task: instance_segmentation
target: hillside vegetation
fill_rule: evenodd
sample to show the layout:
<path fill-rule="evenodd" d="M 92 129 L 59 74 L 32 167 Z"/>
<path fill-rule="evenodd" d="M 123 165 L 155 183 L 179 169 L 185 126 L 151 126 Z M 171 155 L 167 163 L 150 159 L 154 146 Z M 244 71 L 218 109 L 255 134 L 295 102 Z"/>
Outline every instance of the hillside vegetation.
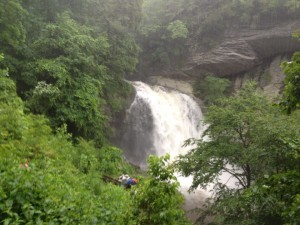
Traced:
<path fill-rule="evenodd" d="M 145 0 L 143 6 L 143 18 L 139 38 L 143 51 L 141 63 L 142 72 L 144 73 L 145 69 L 151 73 L 159 72 L 170 69 L 172 70 L 181 68 L 182 64 L 190 51 L 194 51 L 199 48 L 203 50 L 208 50 L 215 46 L 222 41 L 226 32 L 233 31 L 237 33 L 242 29 L 268 28 L 296 19 L 300 17 L 300 3 L 296 0 L 198 0 Z"/>
<path fill-rule="evenodd" d="M 121 4 L 114 0 L 106 1 L 38 1 L 32 0 L 22 1 L 16 0 L 8 1 L 2 0 L 0 4 L 1 18 L 0 50 L 5 56 L 2 66 L 9 69 L 10 77 L 16 81 L 17 91 L 32 112 L 46 115 L 49 119 L 53 128 L 66 124 L 68 132 L 72 133 L 74 137 L 82 137 L 95 140 L 100 147 L 109 136 L 110 129 L 109 122 L 113 116 L 125 107 L 126 100 L 132 93 L 131 87 L 122 80 L 126 73 L 131 73 L 135 70 L 139 49 L 134 39 L 134 32 L 139 23 L 141 16 L 141 1 L 125 1 Z"/>

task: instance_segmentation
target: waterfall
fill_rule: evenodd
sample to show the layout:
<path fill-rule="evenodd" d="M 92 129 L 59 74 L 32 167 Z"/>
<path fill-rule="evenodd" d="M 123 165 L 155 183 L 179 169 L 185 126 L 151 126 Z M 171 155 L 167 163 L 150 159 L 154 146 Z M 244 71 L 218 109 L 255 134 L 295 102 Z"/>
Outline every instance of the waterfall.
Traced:
<path fill-rule="evenodd" d="M 141 82 L 132 82 L 136 90 L 136 96 L 133 102 L 127 112 L 124 126 L 122 131 L 123 135 L 121 139 L 120 147 L 124 150 L 125 157 L 132 163 L 146 169 L 146 160 L 149 154 L 161 155 L 169 153 L 172 159 L 179 155 L 187 152 L 190 148 L 183 148 L 184 141 L 190 138 L 200 138 L 204 128 L 201 124 L 203 117 L 201 109 L 195 100 L 191 97 L 185 94 L 159 86 L 150 86 Z M 183 177 L 177 176 L 180 186 L 180 190 L 184 195 L 186 200 L 184 207 L 186 211 L 199 207 L 203 204 L 209 193 L 199 188 L 192 193 L 187 192 L 192 182 L 192 177 Z M 194 221 L 197 217 L 197 213 L 189 211 L 188 216 Z"/>
<path fill-rule="evenodd" d="M 141 82 L 133 82 L 136 92 L 136 96 L 132 104 L 128 110 L 125 121 L 125 128 L 121 142 L 121 148 L 124 149 L 126 158 L 133 163 L 144 168 L 146 165 L 146 160 L 149 154 L 163 155 L 169 153 L 172 159 L 181 154 L 186 153 L 188 149 L 182 147 L 186 139 L 191 138 L 200 138 L 203 129 L 200 123 L 203 117 L 200 107 L 192 97 L 174 90 L 170 90 L 160 86 L 150 86 Z"/>
<path fill-rule="evenodd" d="M 195 100 L 191 97 L 175 90 L 171 90 L 160 86 L 150 86 L 141 82 L 132 82 L 136 90 L 136 95 L 134 100 L 127 112 L 124 126 L 123 135 L 121 139 L 120 147 L 124 149 L 125 157 L 132 163 L 146 169 L 146 160 L 149 154 L 161 155 L 169 153 L 172 159 L 181 154 L 186 154 L 189 148 L 182 148 L 183 142 L 189 138 L 200 138 L 205 127 L 201 123 L 203 116 L 201 109 Z M 212 189 L 213 185 L 209 186 L 208 190 L 196 189 L 193 193 L 189 193 L 188 190 L 192 182 L 192 177 L 183 177 L 177 176 L 181 186 L 180 191 L 184 194 L 186 201 L 184 207 L 187 211 L 203 205 L 205 199 L 212 194 L 208 191 Z M 220 181 L 234 189 L 236 180 L 228 173 L 223 172 L 220 177 Z M 198 217 L 196 212 L 189 212 L 189 217 L 193 220 Z"/>

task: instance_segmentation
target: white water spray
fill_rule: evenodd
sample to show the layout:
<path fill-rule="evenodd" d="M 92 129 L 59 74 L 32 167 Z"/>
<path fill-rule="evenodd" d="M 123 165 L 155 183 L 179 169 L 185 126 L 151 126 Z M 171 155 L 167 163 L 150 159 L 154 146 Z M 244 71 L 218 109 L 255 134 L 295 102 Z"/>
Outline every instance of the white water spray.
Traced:
<path fill-rule="evenodd" d="M 128 111 L 126 121 L 127 127 L 123 137 L 121 146 L 125 151 L 125 155 L 129 161 L 145 169 L 145 161 L 149 154 L 155 154 L 160 156 L 169 153 L 173 161 L 179 154 L 184 154 L 188 152 L 189 148 L 183 147 L 184 141 L 190 138 L 195 138 L 199 139 L 204 129 L 202 125 L 203 115 L 201 109 L 195 100 L 191 97 L 185 94 L 159 86 L 150 86 L 141 82 L 132 82 L 135 88 L 137 93 L 134 101 Z M 207 197 L 207 193 L 201 190 L 196 190 L 197 193 L 189 194 L 188 189 L 191 185 L 192 181 L 191 177 L 186 178 L 177 176 L 181 186 L 181 192 L 185 195 L 186 201 L 186 209 L 191 209 L 197 207 Z"/>
<path fill-rule="evenodd" d="M 187 153 L 188 148 L 183 148 L 184 141 L 190 138 L 200 138 L 202 131 L 201 122 L 203 118 L 202 111 L 196 102 L 189 96 L 178 92 L 174 90 L 168 90 L 160 86 L 155 86 L 151 87 L 141 82 L 134 82 L 138 97 L 143 99 L 148 105 L 151 111 L 154 126 L 153 127 L 153 147 L 157 155 L 162 155 L 169 153 L 173 159 L 180 154 Z"/>

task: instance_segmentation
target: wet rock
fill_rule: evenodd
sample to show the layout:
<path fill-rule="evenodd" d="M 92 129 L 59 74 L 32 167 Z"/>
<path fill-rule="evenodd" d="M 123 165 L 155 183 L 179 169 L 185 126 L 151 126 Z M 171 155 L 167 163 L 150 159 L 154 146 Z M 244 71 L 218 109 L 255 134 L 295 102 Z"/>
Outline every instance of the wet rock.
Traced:
<path fill-rule="evenodd" d="M 177 79 L 160 76 L 152 76 L 147 79 L 147 83 L 151 84 L 152 85 L 158 85 L 173 89 L 180 91 L 182 93 L 192 96 L 193 94 L 192 81 L 185 81 Z"/>

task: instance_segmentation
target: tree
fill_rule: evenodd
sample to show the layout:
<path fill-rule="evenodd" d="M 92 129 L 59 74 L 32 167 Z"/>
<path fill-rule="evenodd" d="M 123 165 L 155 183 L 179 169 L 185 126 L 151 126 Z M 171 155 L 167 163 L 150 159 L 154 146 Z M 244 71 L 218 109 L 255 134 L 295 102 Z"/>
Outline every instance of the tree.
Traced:
<path fill-rule="evenodd" d="M 160 157 L 154 156 L 150 156 L 148 160 L 148 175 L 151 177 L 143 183 L 140 183 L 134 195 L 135 216 L 137 219 L 138 224 L 149 225 L 153 224 L 170 225 L 180 225 L 189 224 L 185 218 L 184 212 L 181 206 L 183 202 L 183 198 L 177 189 L 179 185 L 174 174 L 174 168 L 169 163 L 170 155 Z"/>
<path fill-rule="evenodd" d="M 26 35 L 26 32 L 24 26 L 23 21 L 27 14 L 26 10 L 23 9 L 21 5 L 19 0 L 1 0 L 0 3 L 0 41 L 1 45 L 0 47 L 2 52 L 6 50 L 4 53 L 13 53 L 12 50 L 16 48 L 20 45 L 24 44 Z"/>
<path fill-rule="evenodd" d="M 254 225 L 258 224 L 267 225 L 294 225 L 298 224 L 300 220 L 299 209 L 299 199 L 300 177 L 298 171 L 289 171 L 289 172 L 277 174 L 270 176 L 265 175 L 262 179 L 257 180 L 256 184 L 245 190 L 239 192 L 233 191 L 235 190 L 224 189 L 221 196 L 213 198 L 213 204 L 206 203 L 207 208 L 203 215 L 198 220 L 199 224 L 203 224 L 205 215 L 213 215 L 214 219 L 212 225 L 236 225 L 240 224 L 247 225 Z"/>
<path fill-rule="evenodd" d="M 40 37 L 31 44 L 33 48 L 39 57 L 36 61 L 28 63 L 22 72 L 22 78 L 25 83 L 33 89 L 27 91 L 28 105 L 34 113 L 42 113 L 49 116 L 53 127 L 58 127 L 64 124 L 68 124 L 68 131 L 72 133 L 75 137 L 80 136 L 89 139 L 94 139 L 99 145 L 103 145 L 105 133 L 103 130 L 107 118 L 103 113 L 105 102 L 101 98 L 103 99 L 104 79 L 107 75 L 108 68 L 104 64 L 109 51 L 110 46 L 105 35 L 101 35 L 93 37 L 89 28 L 81 25 L 72 19 L 67 12 L 57 17 L 56 23 L 46 25 Z"/>
<path fill-rule="evenodd" d="M 15 72 L 19 69 L 18 67 L 20 63 L 19 59 L 23 58 L 26 40 L 27 38 L 27 31 L 25 25 L 28 16 L 28 12 L 21 6 L 21 0 L 0 0 L 0 52 L 5 53 L 5 58 L 0 65 L 9 68 L 11 77 L 14 72 Z"/>
<path fill-rule="evenodd" d="M 8 76 L 8 69 L 0 69 L 0 77 L 3 77 Z M 3 61 L 4 57 L 2 53 L 0 53 L 0 63 Z"/>
<path fill-rule="evenodd" d="M 0 117 L 0 126 L 1 130 L 0 135 L 0 144 L 8 140 L 13 139 L 20 139 L 22 135 L 21 135 L 24 125 L 24 121 L 22 117 L 23 115 L 23 104 L 19 98 L 17 98 L 15 84 L 9 77 L 8 69 L 0 69 L 0 110 L 1 108 Z M 0 54 L 0 64 L 4 58 L 3 54 Z"/>
<path fill-rule="evenodd" d="M 252 82 L 246 84 L 244 88 L 232 97 L 219 99 L 218 105 L 213 105 L 208 108 L 208 112 L 205 119 L 205 123 L 208 127 L 204 133 L 208 141 L 200 140 L 188 140 L 185 144 L 197 144 L 197 147 L 184 156 L 180 156 L 177 165 L 184 176 L 193 175 L 193 183 L 190 189 L 194 189 L 199 186 L 204 188 L 211 183 L 215 184 L 214 191 L 215 191 L 213 207 L 217 207 L 218 210 L 210 210 L 210 213 L 220 213 L 223 222 L 219 224 L 233 224 L 233 217 L 242 218 L 247 222 L 247 214 L 255 213 L 256 208 L 252 208 L 249 212 L 247 210 L 243 211 L 242 205 L 249 203 L 245 200 L 249 189 L 255 192 L 257 183 L 266 176 L 271 176 L 282 175 L 298 169 L 298 160 L 295 156 L 295 149 L 289 140 L 295 140 L 299 137 L 300 131 L 297 121 L 299 120 L 299 113 L 289 116 L 282 114 L 278 108 L 273 106 L 263 95 L 256 91 L 254 83 Z M 236 180 L 236 187 L 232 188 L 219 180 L 219 177 L 224 171 Z M 291 202 L 296 193 L 293 193 L 287 202 Z M 255 203 L 253 199 L 249 201 L 250 206 Z M 229 208 L 231 213 L 227 214 Z M 240 202 L 240 198 L 245 199 Z"/>
<path fill-rule="evenodd" d="M 287 112 L 289 114 L 300 107 L 300 52 L 296 52 L 293 56 L 291 61 L 289 62 L 283 62 L 281 66 L 282 66 L 284 72 L 287 76 L 285 79 L 284 95 L 283 100 L 281 103 L 281 105 Z M 296 34 L 293 35 L 300 40 L 300 35 L 296 33 Z"/>
<path fill-rule="evenodd" d="M 186 45 L 187 39 L 189 34 L 187 25 L 184 21 L 180 20 L 179 16 L 182 12 L 185 2 L 182 0 L 173 1 L 169 0 L 161 1 L 163 0 L 146 0 L 143 5 L 143 18 L 139 35 L 140 45 L 142 46 L 143 52 L 141 56 L 142 60 L 141 61 L 149 66 L 149 69 L 174 67 L 178 66 L 183 59 L 187 50 Z"/>
<path fill-rule="evenodd" d="M 170 35 L 172 39 L 183 38 L 183 39 L 187 38 L 188 34 L 188 30 L 186 26 L 182 21 L 178 20 L 171 22 L 167 27 L 167 29 L 170 33 Z"/>
<path fill-rule="evenodd" d="M 230 85 L 230 81 L 228 79 L 215 77 L 211 74 L 207 74 L 203 82 L 196 82 L 194 86 L 194 92 L 196 96 L 203 100 L 208 105 L 210 105 L 216 102 L 219 98 L 224 97 L 224 94 L 226 90 Z"/>

